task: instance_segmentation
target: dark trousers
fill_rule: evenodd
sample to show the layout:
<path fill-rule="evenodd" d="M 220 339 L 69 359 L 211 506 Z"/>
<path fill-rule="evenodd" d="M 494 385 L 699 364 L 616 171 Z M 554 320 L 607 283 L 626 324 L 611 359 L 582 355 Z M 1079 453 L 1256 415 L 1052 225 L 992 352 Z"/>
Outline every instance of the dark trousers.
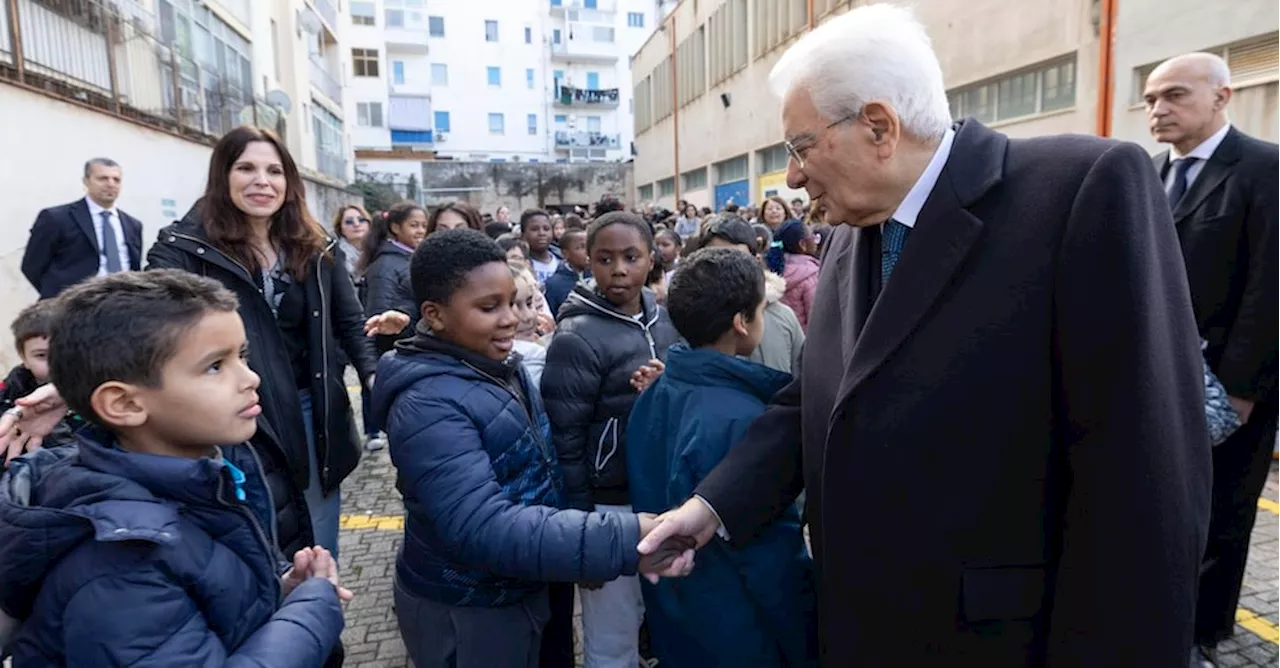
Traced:
<path fill-rule="evenodd" d="M 575 668 L 574 630 L 573 625 L 575 585 L 571 583 L 551 583 L 549 587 L 550 618 L 543 631 L 540 655 L 540 668 Z"/>
<path fill-rule="evenodd" d="M 1207 546 L 1200 575 L 1196 622 L 1196 640 L 1198 644 L 1211 646 L 1232 636 L 1252 531 L 1258 510 L 1257 503 L 1269 475 L 1277 430 L 1277 403 L 1256 404 L 1248 422 L 1224 442 L 1213 449 L 1213 478 L 1212 509 Z"/>
<path fill-rule="evenodd" d="M 393 582 L 395 607 L 399 629 L 409 657 L 416 668 L 538 668 L 542 631 L 550 615 L 547 589 L 529 596 L 519 603 L 495 608 L 452 606 L 417 597 L 405 590 L 398 578 Z"/>

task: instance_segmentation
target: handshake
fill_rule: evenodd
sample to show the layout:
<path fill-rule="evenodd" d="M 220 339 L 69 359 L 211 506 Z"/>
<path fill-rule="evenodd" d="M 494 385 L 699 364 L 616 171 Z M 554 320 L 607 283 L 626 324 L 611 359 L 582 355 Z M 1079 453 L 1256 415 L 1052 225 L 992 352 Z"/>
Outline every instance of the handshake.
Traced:
<path fill-rule="evenodd" d="M 657 516 L 647 513 L 639 513 L 641 542 L 636 547 L 641 556 L 638 571 L 652 583 L 656 584 L 660 578 L 685 577 L 694 569 L 695 551 L 713 538 L 720 526 L 720 521 L 707 503 L 696 497 L 688 500 L 682 506 Z"/>

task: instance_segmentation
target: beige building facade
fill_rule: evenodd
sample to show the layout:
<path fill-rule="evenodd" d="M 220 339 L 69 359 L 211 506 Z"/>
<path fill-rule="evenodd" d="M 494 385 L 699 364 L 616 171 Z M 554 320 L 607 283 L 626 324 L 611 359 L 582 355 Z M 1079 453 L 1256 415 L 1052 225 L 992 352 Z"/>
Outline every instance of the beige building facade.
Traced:
<path fill-rule="evenodd" d="M 767 74 L 783 52 L 808 29 L 867 0 L 683 0 L 633 58 L 635 113 L 635 200 L 673 208 L 678 197 L 700 206 L 756 203 L 770 194 L 805 197 L 785 187 L 786 154 L 781 145 L 780 104 L 767 87 Z M 1097 0 L 918 0 L 911 4 L 928 29 L 943 69 L 954 118 L 973 117 L 1016 138 L 1057 133 L 1095 133 L 1098 121 L 1101 2 Z M 1277 33 L 1280 11 L 1275 0 L 1236 0 L 1207 3 L 1196 0 L 1122 0 L 1115 17 L 1112 80 L 1111 135 L 1159 150 L 1147 131 L 1141 91 L 1147 73 L 1161 60 L 1188 51 L 1209 51 L 1224 55 L 1232 69 L 1235 92 L 1230 109 L 1231 121 L 1247 133 L 1275 142 L 1280 131 L 1277 98 Z"/>

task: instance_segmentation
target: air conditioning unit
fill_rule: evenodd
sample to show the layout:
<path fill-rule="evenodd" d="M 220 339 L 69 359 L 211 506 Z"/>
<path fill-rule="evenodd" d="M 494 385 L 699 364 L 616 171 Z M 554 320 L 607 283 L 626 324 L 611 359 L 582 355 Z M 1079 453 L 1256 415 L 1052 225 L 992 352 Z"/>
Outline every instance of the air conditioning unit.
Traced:
<path fill-rule="evenodd" d="M 434 140 L 438 143 L 445 143 L 448 139 L 448 134 L 443 132 L 436 134 Z"/>

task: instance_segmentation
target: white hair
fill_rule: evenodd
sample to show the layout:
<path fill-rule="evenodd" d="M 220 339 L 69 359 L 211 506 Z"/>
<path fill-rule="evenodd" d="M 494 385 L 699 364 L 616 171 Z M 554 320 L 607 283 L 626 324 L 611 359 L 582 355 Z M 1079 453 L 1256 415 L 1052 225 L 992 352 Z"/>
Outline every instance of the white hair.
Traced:
<path fill-rule="evenodd" d="M 941 69 L 924 26 L 909 9 L 889 4 L 877 4 L 860 7 L 827 21 L 803 37 L 783 54 L 769 75 L 769 84 L 776 95 L 783 99 L 793 88 L 800 87 L 808 91 L 818 112 L 829 119 L 836 120 L 859 113 L 866 101 L 883 100 L 895 109 L 907 134 L 922 140 L 940 140 L 952 122 Z"/>
<path fill-rule="evenodd" d="M 1202 55 L 1204 55 L 1209 68 L 1209 81 L 1211 85 L 1218 88 L 1229 87 L 1231 84 L 1231 73 L 1227 62 L 1222 58 L 1215 54 L 1207 53 Z"/>

